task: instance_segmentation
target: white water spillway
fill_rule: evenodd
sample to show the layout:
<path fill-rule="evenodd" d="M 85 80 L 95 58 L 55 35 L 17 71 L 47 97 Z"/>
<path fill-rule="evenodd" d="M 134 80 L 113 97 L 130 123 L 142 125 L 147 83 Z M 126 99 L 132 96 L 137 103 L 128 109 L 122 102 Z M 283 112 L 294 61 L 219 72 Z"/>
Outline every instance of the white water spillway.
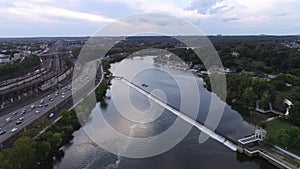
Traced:
<path fill-rule="evenodd" d="M 193 119 L 182 113 L 176 109 L 171 106 L 167 103 L 155 96 L 146 91 L 135 84 L 129 81 L 123 77 L 116 77 L 114 78 L 122 81 L 126 83 L 126 84 L 140 93 L 146 96 L 150 99 L 168 110 L 185 121 L 197 128 L 209 136 L 213 139 L 221 143 L 227 147 L 234 151 L 237 151 L 237 145 L 236 145 L 229 140 L 218 134 L 212 130 L 203 125 L 197 121 Z"/>

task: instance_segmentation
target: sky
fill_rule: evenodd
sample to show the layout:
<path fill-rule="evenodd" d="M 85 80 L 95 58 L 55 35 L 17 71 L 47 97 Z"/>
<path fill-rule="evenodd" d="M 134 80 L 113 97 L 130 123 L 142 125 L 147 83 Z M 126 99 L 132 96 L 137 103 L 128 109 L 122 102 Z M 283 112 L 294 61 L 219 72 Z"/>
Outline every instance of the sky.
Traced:
<path fill-rule="evenodd" d="M 108 24 L 126 16 L 145 13 L 151 13 L 166 14 L 183 19 L 191 23 L 201 30 L 204 34 L 209 35 L 223 34 L 224 35 L 255 35 L 259 34 L 278 35 L 285 35 L 300 34 L 300 0 L 185 0 L 87 0 L 0 0 L 0 37 L 57 36 L 91 36 Z"/>

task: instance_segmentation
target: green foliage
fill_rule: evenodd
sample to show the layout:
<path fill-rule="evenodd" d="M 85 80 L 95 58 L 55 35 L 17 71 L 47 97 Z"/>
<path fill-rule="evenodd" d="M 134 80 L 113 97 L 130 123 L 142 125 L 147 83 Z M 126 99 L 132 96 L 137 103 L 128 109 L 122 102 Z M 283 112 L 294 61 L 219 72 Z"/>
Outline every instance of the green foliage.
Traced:
<path fill-rule="evenodd" d="M 294 103 L 296 104 L 292 106 L 290 110 L 290 113 L 289 118 L 288 116 L 290 122 L 295 125 L 300 127 L 300 103 Z"/>
<path fill-rule="evenodd" d="M 43 142 L 37 142 L 35 155 L 38 161 L 42 161 L 40 162 L 47 160 L 48 157 L 51 149 L 51 147 L 50 143 L 46 141 L 41 141 Z"/>
<path fill-rule="evenodd" d="M 4 80 L 20 76 L 22 76 L 30 72 L 32 72 L 36 69 L 40 68 L 40 60 L 38 56 L 34 55 L 31 55 L 27 57 L 21 62 L 15 62 L 4 65 L 0 65 L 0 80 Z"/>
<path fill-rule="evenodd" d="M 259 96 L 257 97 L 262 97 L 263 93 L 269 89 L 269 86 L 267 80 L 266 80 L 262 78 L 256 78 L 252 80 L 252 86 L 254 90 L 254 92 Z"/>
<path fill-rule="evenodd" d="M 103 79 L 99 86 L 96 88 L 95 92 L 96 96 L 96 100 L 99 101 L 103 101 L 104 97 L 106 93 L 107 87 L 108 89 L 107 80 L 105 79 Z"/>
<path fill-rule="evenodd" d="M 253 107 L 255 103 L 257 96 L 254 92 L 253 88 L 251 87 L 247 87 L 242 95 L 242 99 L 246 102 L 248 102 L 249 105 Z"/>
<path fill-rule="evenodd" d="M 300 150 L 299 152 L 300 146 L 300 128 L 292 125 L 287 121 L 282 119 L 277 119 L 266 123 L 264 128 L 267 132 L 267 141 L 273 144 L 279 145 L 280 147 L 287 148 L 288 150 L 297 154 L 300 155 Z"/>
<path fill-rule="evenodd" d="M 66 143 L 70 140 L 73 133 L 76 129 L 80 128 L 80 124 L 77 119 L 76 114 L 74 110 L 70 111 L 63 110 L 61 113 L 62 117 L 57 123 L 52 126 L 44 133 L 34 140 L 32 139 L 38 132 L 34 129 L 30 129 L 19 138 L 15 143 L 12 148 L 7 149 L 1 152 L 0 153 L 0 169 L 13 169 L 17 168 L 24 169 L 30 169 L 35 168 L 37 162 L 43 163 L 48 161 L 54 155 L 58 152 L 60 147 L 65 143 Z M 36 124 L 37 125 L 41 123 L 39 120 Z"/>
<path fill-rule="evenodd" d="M 110 62 L 107 60 L 102 60 L 102 63 L 103 71 L 106 72 L 110 69 Z"/>
<path fill-rule="evenodd" d="M 277 137 L 276 143 L 283 147 L 289 148 L 290 149 L 294 148 L 296 149 L 300 149 L 300 128 L 293 126 L 290 127 L 285 129 L 281 129 L 278 134 Z"/>
<path fill-rule="evenodd" d="M 16 141 L 13 147 L 9 153 L 9 159 L 12 164 L 14 167 L 15 168 L 30 169 L 34 167 L 35 161 L 35 146 L 36 144 L 31 138 L 27 137 L 22 137 Z"/>

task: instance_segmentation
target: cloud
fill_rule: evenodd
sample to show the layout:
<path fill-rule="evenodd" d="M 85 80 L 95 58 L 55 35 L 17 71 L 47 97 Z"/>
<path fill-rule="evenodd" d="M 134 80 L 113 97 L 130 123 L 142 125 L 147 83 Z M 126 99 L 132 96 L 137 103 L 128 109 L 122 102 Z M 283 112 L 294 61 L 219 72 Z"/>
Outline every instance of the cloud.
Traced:
<path fill-rule="evenodd" d="M 242 18 L 226 18 L 222 19 L 222 21 L 227 22 L 240 20 Z"/>
<path fill-rule="evenodd" d="M 4 7 L 0 7 L 0 14 L 1 12 L 3 18 L 11 17 L 15 18 L 18 17 L 21 19 L 31 19 L 34 21 L 45 22 L 49 22 L 57 20 L 57 21 L 65 19 L 80 20 L 82 20 L 92 22 L 106 22 L 106 23 L 114 21 L 114 19 L 109 18 L 99 15 L 68 9 L 63 8 L 52 5 L 51 5 L 46 4 L 52 1 L 48 0 L 43 0 L 47 3 L 38 4 L 40 3 L 35 3 L 34 4 L 32 0 L 29 2 L 15 2 L 11 4 L 11 6 Z"/>
<path fill-rule="evenodd" d="M 198 13 L 203 14 L 207 14 L 210 9 L 215 6 L 218 2 L 222 2 L 222 0 L 194 0 L 190 2 L 189 5 L 186 9 L 189 10 L 196 10 Z"/>
<path fill-rule="evenodd" d="M 54 23 L 61 28 L 56 31 L 60 31 L 68 35 L 70 28 L 75 32 L 81 32 L 84 34 L 97 31 L 92 29 L 98 28 L 119 18 L 139 13 L 159 13 L 166 14 L 185 19 L 197 25 L 203 32 L 212 33 L 249 33 L 262 33 L 271 34 L 268 32 L 277 32 L 299 33 L 300 27 L 299 21 L 300 19 L 300 5 L 299 0 L 204 0 L 112 0 L 25 0 L 0 0 L 0 17 L 1 21 L 0 25 L 3 32 L 8 32 L 19 29 L 22 33 L 21 27 L 28 27 L 28 31 L 36 29 L 32 25 L 37 24 L 49 25 L 42 28 L 50 32 L 54 32 L 55 27 L 49 27 Z M 162 26 L 167 24 L 163 21 L 159 21 L 157 24 Z M 85 25 L 88 29 L 83 29 L 80 25 Z M 11 29 L 14 25 L 15 29 Z"/>

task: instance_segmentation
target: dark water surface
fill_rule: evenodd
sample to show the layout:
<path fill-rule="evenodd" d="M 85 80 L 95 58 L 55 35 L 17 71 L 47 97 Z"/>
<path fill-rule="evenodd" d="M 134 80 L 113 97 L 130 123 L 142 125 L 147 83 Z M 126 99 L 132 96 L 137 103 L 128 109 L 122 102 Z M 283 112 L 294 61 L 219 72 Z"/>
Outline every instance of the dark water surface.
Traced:
<path fill-rule="evenodd" d="M 203 143 L 199 143 L 198 139 L 201 131 L 193 127 L 184 139 L 172 149 L 162 154 L 155 156 L 141 159 L 135 158 L 126 158 L 108 152 L 96 144 L 90 139 L 82 128 L 78 131 L 74 133 L 74 138 L 71 144 L 64 147 L 65 156 L 58 162 L 54 166 L 55 169 L 108 169 L 112 168 L 129 169 L 271 169 L 275 168 L 260 158 L 254 159 L 250 159 L 243 155 L 236 153 L 217 141 L 210 139 Z M 112 72 L 119 72 L 115 70 L 121 68 L 120 75 L 125 76 L 129 71 L 144 70 L 135 75 L 132 82 L 138 85 L 145 83 L 149 86 L 144 89 L 150 92 L 157 89 L 163 91 L 169 104 L 179 109 L 182 101 L 180 97 L 180 89 L 174 78 L 183 82 L 189 82 L 193 77 L 188 73 L 178 70 L 172 70 L 165 68 L 161 68 L 162 70 L 150 68 L 151 69 L 144 69 L 148 67 L 155 67 L 152 62 L 152 57 L 147 57 L 143 58 L 138 57 L 131 59 L 126 59 L 112 66 Z M 149 123 L 136 125 L 131 121 L 121 116 L 116 107 L 111 96 L 113 90 L 119 92 L 114 92 L 114 97 L 120 97 L 126 94 L 126 84 L 119 80 L 112 80 L 112 84 L 110 88 L 107 92 L 108 97 L 106 101 L 108 105 L 105 109 L 94 109 L 90 115 L 91 119 L 95 119 L 100 112 L 112 127 L 119 132 L 125 135 L 129 135 L 133 133 L 133 137 L 145 138 L 153 136 L 165 131 L 173 124 L 177 117 L 166 109 L 159 118 Z M 240 114 L 226 105 L 222 118 L 216 130 L 219 133 L 236 140 L 237 139 L 253 133 L 256 127 L 244 121 Z M 207 91 L 203 86 L 203 80 L 199 78 L 197 80 L 200 97 L 200 109 L 197 118 L 198 121 L 204 123 L 211 103 L 211 98 L 216 96 Z M 129 89 L 129 97 L 132 104 L 137 110 L 147 110 L 151 105 L 148 98 L 133 89 Z M 171 70 L 174 76 L 172 78 L 167 72 Z M 121 69 L 126 65 L 126 69 Z M 190 114 L 187 109 L 186 114 Z M 190 83 L 184 83 L 186 86 Z M 136 148 L 132 145 L 130 148 Z M 101 128 L 101 123 L 98 127 Z M 132 132 L 133 128 L 134 125 L 134 132 Z M 116 141 L 112 139 L 111 142 Z"/>

